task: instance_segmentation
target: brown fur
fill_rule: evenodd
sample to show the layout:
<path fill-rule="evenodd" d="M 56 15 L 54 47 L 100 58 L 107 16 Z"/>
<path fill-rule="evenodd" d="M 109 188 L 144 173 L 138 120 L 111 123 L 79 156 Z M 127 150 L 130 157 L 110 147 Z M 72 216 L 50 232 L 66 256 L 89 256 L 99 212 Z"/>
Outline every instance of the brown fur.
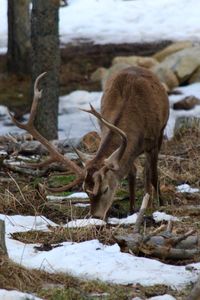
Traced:
<path fill-rule="evenodd" d="M 163 132 L 167 122 L 169 113 L 169 104 L 167 95 L 162 85 L 154 74 L 146 69 L 136 67 L 132 67 L 121 71 L 113 77 L 107 83 L 101 102 L 101 113 L 102 117 L 124 131 L 127 136 L 127 146 L 122 158 L 119 163 L 119 170 L 111 170 L 105 166 L 105 159 L 109 157 L 119 146 L 121 142 L 120 137 L 101 123 L 101 143 L 96 155 L 93 160 L 89 161 L 86 165 L 86 176 L 84 186 L 86 191 L 96 189 L 95 195 L 91 193 L 91 211 L 95 216 L 104 217 L 113 201 L 114 194 L 120 180 L 127 176 L 129 177 L 130 200 L 130 209 L 133 210 L 135 205 L 135 197 L 134 193 L 135 187 L 135 174 L 136 172 L 134 164 L 135 159 L 142 153 L 146 153 L 145 174 L 145 191 L 150 193 L 151 185 L 159 192 L 158 184 L 157 165 L 158 155 L 161 145 L 163 136 Z M 103 188 L 113 189 L 107 196 L 103 196 Z M 159 204 L 163 204 L 161 200 Z"/>

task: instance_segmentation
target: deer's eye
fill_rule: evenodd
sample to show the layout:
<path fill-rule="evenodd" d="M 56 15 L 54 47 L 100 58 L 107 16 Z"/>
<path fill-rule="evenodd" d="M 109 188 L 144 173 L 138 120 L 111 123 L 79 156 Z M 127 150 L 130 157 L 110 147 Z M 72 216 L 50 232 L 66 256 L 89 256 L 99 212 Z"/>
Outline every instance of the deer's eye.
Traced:
<path fill-rule="evenodd" d="M 108 190 L 108 186 L 105 186 L 107 187 L 103 190 L 102 194 L 105 194 Z"/>

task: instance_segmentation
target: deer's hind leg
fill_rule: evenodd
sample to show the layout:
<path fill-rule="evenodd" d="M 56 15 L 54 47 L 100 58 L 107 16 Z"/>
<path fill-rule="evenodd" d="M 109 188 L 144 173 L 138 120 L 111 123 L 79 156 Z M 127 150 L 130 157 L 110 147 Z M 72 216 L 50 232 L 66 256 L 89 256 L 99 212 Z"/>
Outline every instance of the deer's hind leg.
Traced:
<path fill-rule="evenodd" d="M 146 152 L 145 153 L 146 157 L 145 168 L 145 192 L 151 194 L 149 195 L 153 196 L 152 186 L 154 188 L 154 192 L 159 202 L 159 205 L 163 207 L 164 203 L 162 199 L 160 191 L 160 187 L 158 177 L 158 157 L 160 149 L 162 144 L 163 136 L 163 130 L 162 130 L 159 138 L 158 141 L 150 151 Z M 151 200 L 152 202 L 152 198 L 151 196 Z"/>
<path fill-rule="evenodd" d="M 158 171 L 157 167 L 158 159 L 158 147 L 154 147 L 151 151 L 145 152 L 146 157 L 145 166 L 145 193 L 148 193 L 150 196 L 150 203 L 151 207 L 153 206 L 152 199 L 153 197 L 154 199 L 154 192 L 156 195 L 158 199 L 160 196 L 160 191 L 158 181 Z M 152 189 L 153 186 L 153 191 Z"/>
<path fill-rule="evenodd" d="M 130 208 L 130 213 L 133 213 L 135 210 L 135 193 L 136 177 L 136 172 L 137 170 L 135 165 L 133 163 L 133 165 L 128 175 L 129 191 Z"/>

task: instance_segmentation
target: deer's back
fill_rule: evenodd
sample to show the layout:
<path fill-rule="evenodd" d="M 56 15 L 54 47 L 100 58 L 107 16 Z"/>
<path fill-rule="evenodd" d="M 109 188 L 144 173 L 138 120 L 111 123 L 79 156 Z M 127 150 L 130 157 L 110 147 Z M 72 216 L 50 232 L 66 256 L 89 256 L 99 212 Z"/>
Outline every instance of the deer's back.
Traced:
<path fill-rule="evenodd" d="M 121 71 L 107 82 L 101 105 L 101 112 L 103 117 L 117 126 L 127 133 L 128 138 L 136 134 L 142 134 L 147 139 L 154 139 L 165 126 L 168 119 L 169 107 L 168 97 L 164 88 L 155 75 L 147 69 L 136 67 L 131 67 Z M 107 129 L 102 128 L 102 135 L 106 134 Z"/>

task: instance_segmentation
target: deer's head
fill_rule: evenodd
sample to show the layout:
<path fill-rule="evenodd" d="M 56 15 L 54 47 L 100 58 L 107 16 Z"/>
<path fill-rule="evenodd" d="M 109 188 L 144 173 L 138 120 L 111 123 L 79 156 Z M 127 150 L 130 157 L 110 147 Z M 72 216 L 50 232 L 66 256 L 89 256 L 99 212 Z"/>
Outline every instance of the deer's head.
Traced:
<path fill-rule="evenodd" d="M 123 131 L 107 121 L 91 106 L 91 110 L 87 111 L 92 114 L 96 117 L 106 126 L 114 133 L 118 134 L 121 138 L 121 145 L 107 158 L 101 161 L 94 159 L 86 163 L 85 168 L 85 178 L 83 184 L 83 189 L 88 195 L 90 199 L 91 209 L 91 215 L 100 218 L 104 219 L 106 216 L 106 214 L 113 202 L 115 193 L 119 183 L 119 177 L 118 173 L 119 169 L 120 161 L 126 149 L 127 143 L 127 139 L 126 135 Z"/>

